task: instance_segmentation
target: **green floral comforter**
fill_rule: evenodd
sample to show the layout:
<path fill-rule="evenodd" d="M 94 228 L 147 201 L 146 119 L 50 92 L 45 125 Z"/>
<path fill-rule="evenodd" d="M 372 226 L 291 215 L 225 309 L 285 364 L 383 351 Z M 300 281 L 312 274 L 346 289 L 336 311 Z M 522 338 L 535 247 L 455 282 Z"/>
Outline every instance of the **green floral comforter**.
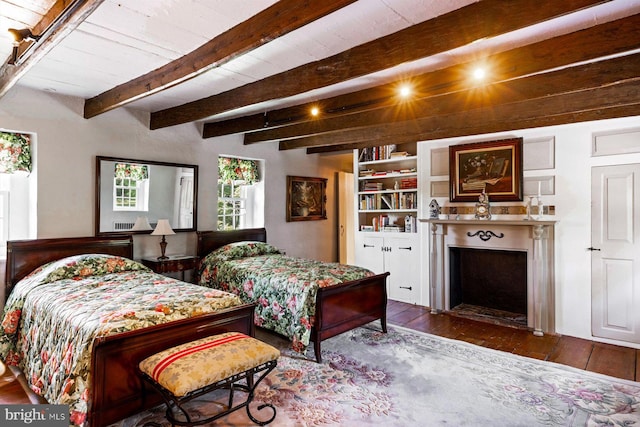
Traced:
<path fill-rule="evenodd" d="M 83 425 L 86 419 L 89 399 L 89 375 L 92 345 L 96 338 L 216 311 L 241 304 L 240 299 L 235 295 L 186 283 L 154 273 L 143 265 L 125 258 L 103 255 L 90 254 L 71 257 L 50 263 L 37 269 L 18 283 L 7 300 L 0 330 L 0 356 L 6 364 L 19 366 L 24 372 L 32 389 L 52 404 L 70 404 L 70 424 Z"/>
<path fill-rule="evenodd" d="M 237 242 L 216 249 L 204 258 L 199 267 L 200 285 L 223 290 L 236 294 L 245 302 L 256 302 L 255 319 L 256 325 L 274 331 L 291 339 L 293 348 L 297 351 L 304 352 L 309 344 L 316 306 L 316 295 L 318 289 L 374 275 L 370 270 L 355 266 L 289 257 L 282 254 L 277 248 L 262 242 Z"/>

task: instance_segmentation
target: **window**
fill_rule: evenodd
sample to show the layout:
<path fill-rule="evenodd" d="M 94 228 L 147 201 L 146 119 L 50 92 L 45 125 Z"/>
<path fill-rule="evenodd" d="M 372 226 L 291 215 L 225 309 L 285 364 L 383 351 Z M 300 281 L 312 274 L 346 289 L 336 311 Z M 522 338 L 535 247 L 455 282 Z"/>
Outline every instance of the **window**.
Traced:
<path fill-rule="evenodd" d="M 149 199 L 149 171 L 147 165 L 138 165 L 126 163 L 116 163 L 114 177 L 113 211 L 148 211 Z"/>
<path fill-rule="evenodd" d="M 0 252 L 6 255 L 6 249 L 9 231 L 9 191 L 0 191 Z"/>
<path fill-rule="evenodd" d="M 227 230 L 260 227 L 264 227 L 264 186 L 259 173 L 260 161 L 254 160 L 247 160 L 230 157 L 221 156 L 218 163 L 219 169 L 217 230 Z"/>
<path fill-rule="evenodd" d="M 37 203 L 37 174 L 33 166 L 32 151 L 36 135 L 26 133 L 6 131 L 0 131 L 0 258 L 4 260 L 6 253 L 6 245 L 8 240 L 30 239 L 36 237 L 37 229 L 37 211 L 35 207 Z"/>
<path fill-rule="evenodd" d="M 245 228 L 246 221 L 247 205 L 246 191 L 242 191 L 244 186 L 242 181 L 236 181 L 226 184 L 220 181 L 218 184 L 218 230 L 225 230 Z"/>

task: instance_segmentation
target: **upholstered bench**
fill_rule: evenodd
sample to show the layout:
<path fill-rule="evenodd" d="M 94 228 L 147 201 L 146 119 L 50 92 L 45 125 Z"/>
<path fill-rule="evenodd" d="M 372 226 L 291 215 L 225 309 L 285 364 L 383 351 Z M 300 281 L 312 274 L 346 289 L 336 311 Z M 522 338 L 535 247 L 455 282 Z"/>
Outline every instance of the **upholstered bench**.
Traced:
<path fill-rule="evenodd" d="M 258 405 L 258 411 L 268 406 L 273 411 L 272 415 L 267 421 L 259 421 L 252 415 L 249 405 L 253 399 L 256 387 L 276 366 L 280 354 L 279 350 L 261 341 L 238 332 L 231 332 L 208 337 L 173 347 L 150 356 L 139 363 L 139 372 L 143 379 L 152 385 L 163 397 L 167 405 L 166 418 L 174 425 L 192 426 L 206 424 L 245 406 L 249 418 L 258 425 L 264 425 L 274 421 L 276 414 L 276 409 L 272 404 Z M 229 389 L 229 399 L 227 409 L 204 419 L 193 420 L 185 407 L 187 402 L 221 387 Z M 234 389 L 248 393 L 246 400 L 242 404 L 233 405 Z M 256 374 L 261 374 L 257 381 L 253 381 Z M 184 414 L 181 420 L 176 418 L 180 413 Z M 240 384 L 243 379 L 246 384 Z M 155 422 L 147 425 L 157 425 Z"/>

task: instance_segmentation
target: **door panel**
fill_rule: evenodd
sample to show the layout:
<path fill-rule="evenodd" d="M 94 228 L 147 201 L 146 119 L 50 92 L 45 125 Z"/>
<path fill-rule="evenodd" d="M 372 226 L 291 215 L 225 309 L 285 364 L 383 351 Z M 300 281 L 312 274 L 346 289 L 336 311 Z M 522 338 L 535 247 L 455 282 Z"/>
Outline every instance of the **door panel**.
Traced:
<path fill-rule="evenodd" d="M 621 165 L 617 166 L 593 167 L 592 172 L 592 268 L 592 332 L 594 336 L 640 343 L 640 310 L 634 309 L 640 306 L 640 281 L 638 271 L 640 267 L 640 250 L 638 225 L 640 225 L 640 210 L 635 207 L 640 201 L 640 165 Z"/>
<path fill-rule="evenodd" d="M 388 249 L 385 253 L 385 269 L 391 273 L 388 278 L 389 288 L 389 298 L 396 300 L 414 304 L 419 303 L 420 290 L 419 287 L 419 252 L 418 248 L 419 242 L 417 238 L 411 233 L 406 233 L 405 237 L 393 237 L 385 238 L 385 245 Z"/>
<path fill-rule="evenodd" d="M 354 226 L 354 174 L 345 172 L 338 172 L 338 188 L 339 200 L 338 204 L 339 214 L 339 262 L 343 264 L 354 264 L 355 260 L 354 249 L 354 237 L 355 233 Z"/>
<path fill-rule="evenodd" d="M 356 260 L 355 258 L 356 265 L 366 268 L 377 274 L 385 272 L 384 257 L 382 249 L 383 245 L 383 237 L 375 237 L 367 236 L 360 239 L 357 241 L 358 249 L 356 252 Z"/>

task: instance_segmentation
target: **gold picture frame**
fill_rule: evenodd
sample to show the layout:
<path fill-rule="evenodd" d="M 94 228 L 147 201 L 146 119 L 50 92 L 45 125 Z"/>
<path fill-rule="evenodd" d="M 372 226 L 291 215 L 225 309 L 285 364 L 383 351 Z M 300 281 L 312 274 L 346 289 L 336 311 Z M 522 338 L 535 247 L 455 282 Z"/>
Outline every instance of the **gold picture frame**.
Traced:
<path fill-rule="evenodd" d="M 502 140 L 457 145 L 449 147 L 450 167 L 450 202 L 477 202 L 480 194 L 484 191 L 491 201 L 523 201 L 522 154 L 523 138 L 511 138 Z"/>
<path fill-rule="evenodd" d="M 296 176 L 287 176 L 286 222 L 299 221 L 306 221 L 327 219 L 326 210 L 326 191 L 327 179 L 323 178 L 304 177 Z"/>

